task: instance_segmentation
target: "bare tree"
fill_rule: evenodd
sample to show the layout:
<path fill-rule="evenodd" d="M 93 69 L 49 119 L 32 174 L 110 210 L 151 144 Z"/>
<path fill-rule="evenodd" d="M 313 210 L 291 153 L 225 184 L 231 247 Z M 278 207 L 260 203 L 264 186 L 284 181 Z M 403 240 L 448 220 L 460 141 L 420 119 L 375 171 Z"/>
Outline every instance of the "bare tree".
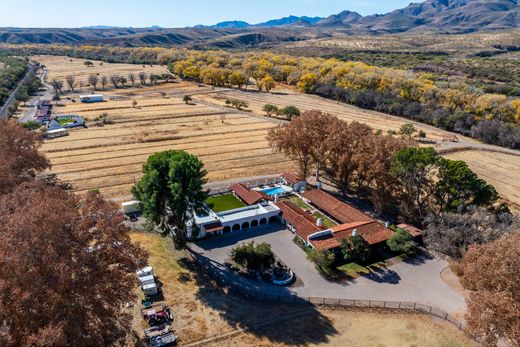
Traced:
<path fill-rule="evenodd" d="M 153 84 L 157 82 L 157 76 L 154 74 L 149 74 L 148 79 L 149 77 L 150 84 Z"/>
<path fill-rule="evenodd" d="M 520 339 L 520 303 L 518 282 L 520 277 L 520 230 L 510 234 L 506 235 L 491 243 L 483 245 L 470 247 L 460 263 L 452 264 L 453 271 L 460 277 L 462 285 L 471 292 L 468 302 L 468 309 L 466 317 L 467 325 L 465 331 L 482 342 L 484 346 L 495 346 L 502 340 L 500 345 L 518 346 Z"/>
<path fill-rule="evenodd" d="M 105 89 L 107 84 L 108 84 L 108 80 L 107 76 L 103 75 L 101 78 L 101 84 L 103 89 Z"/>
<path fill-rule="evenodd" d="M 51 81 L 51 85 L 57 94 L 58 93 L 63 94 L 62 92 L 63 86 L 63 81 L 61 80 L 54 79 Z"/>
<path fill-rule="evenodd" d="M 123 87 L 125 87 L 127 82 L 127 79 L 126 78 L 121 76 L 120 78 L 120 82 Z"/>
<path fill-rule="evenodd" d="M 71 75 L 70 75 L 66 77 L 66 81 L 71 91 L 74 92 L 75 90 L 74 91 L 75 81 L 75 77 Z"/>
<path fill-rule="evenodd" d="M 464 213 L 444 213 L 439 216 L 430 215 L 426 220 L 427 227 L 424 232 L 424 240 L 428 247 L 456 259 L 460 259 L 469 246 L 479 244 L 483 244 L 491 242 L 499 238 L 504 235 L 520 229 L 520 222 L 509 213 L 505 212 L 497 214 L 491 213 L 481 208 L 476 208 L 471 211 Z"/>
<path fill-rule="evenodd" d="M 93 74 L 89 76 L 88 80 L 89 84 L 91 84 L 93 86 L 94 90 L 97 90 L 98 76 L 94 74 Z"/>
<path fill-rule="evenodd" d="M 146 80 L 147 76 L 145 72 L 143 71 L 141 72 L 139 72 L 138 76 L 140 80 L 141 85 L 145 85 L 146 84 Z"/>
<path fill-rule="evenodd" d="M 42 144 L 41 136 L 36 133 L 31 132 L 24 128 L 17 122 L 13 120 L 0 120 L 0 195 L 12 189 L 17 185 L 23 182 L 31 180 L 39 173 L 50 167 L 48 160 L 38 151 Z"/>
<path fill-rule="evenodd" d="M 131 73 L 128 74 L 128 79 L 132 84 L 132 86 L 135 86 L 135 82 L 136 78 L 135 74 Z"/>
<path fill-rule="evenodd" d="M 125 309 L 127 303 L 135 300 L 136 270 L 139 259 L 146 260 L 146 253 L 131 242 L 123 217 L 116 205 L 103 199 L 98 193 L 91 192 L 81 199 L 57 187 L 23 184 L 12 193 L 0 197 L 0 217 L 2 224 L 0 231 L 0 293 L 12 293 L 16 295 L 0 295 L 0 318 L 2 329 L 0 336 L 0 346 L 22 346 L 31 345 L 62 346 L 115 345 L 124 340 L 130 329 L 131 316 Z M 25 213 L 29 208 L 32 213 Z"/>
<path fill-rule="evenodd" d="M 121 76 L 116 74 L 112 75 L 111 74 L 110 79 L 111 83 L 113 84 L 115 88 L 118 88 L 118 85 L 121 80 Z"/>

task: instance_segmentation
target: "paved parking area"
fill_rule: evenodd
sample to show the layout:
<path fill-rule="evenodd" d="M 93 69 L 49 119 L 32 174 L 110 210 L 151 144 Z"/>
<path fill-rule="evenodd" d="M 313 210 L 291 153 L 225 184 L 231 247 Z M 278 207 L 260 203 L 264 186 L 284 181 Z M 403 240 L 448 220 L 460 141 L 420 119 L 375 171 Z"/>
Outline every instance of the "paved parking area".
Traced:
<path fill-rule="evenodd" d="M 298 275 L 305 285 L 295 288 L 280 288 L 266 284 L 256 283 L 250 283 L 250 285 L 274 294 L 293 293 L 303 296 L 311 296 L 363 300 L 407 301 L 432 305 L 449 312 L 459 311 L 465 307 L 465 301 L 463 296 L 451 289 L 441 278 L 440 273 L 449 265 L 446 261 L 436 258 L 420 257 L 407 261 L 400 262 L 384 270 L 364 276 L 345 284 L 327 281 L 316 270 L 313 263 L 307 260 L 305 252 L 292 242 L 293 234 L 279 225 L 259 229 L 253 229 L 246 232 L 225 235 L 224 237 L 201 241 L 194 245 L 192 249 L 210 261 L 222 271 L 230 280 L 241 281 L 248 281 L 243 278 L 237 276 L 223 265 L 233 247 L 238 244 L 251 241 L 269 243 L 277 256 Z"/>

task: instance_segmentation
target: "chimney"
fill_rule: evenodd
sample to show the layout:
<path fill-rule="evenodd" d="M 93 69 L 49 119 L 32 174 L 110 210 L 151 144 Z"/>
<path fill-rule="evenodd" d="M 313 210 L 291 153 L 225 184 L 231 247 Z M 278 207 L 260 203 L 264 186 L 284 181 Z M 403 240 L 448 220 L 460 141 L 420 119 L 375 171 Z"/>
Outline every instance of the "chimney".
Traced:
<path fill-rule="evenodd" d="M 385 227 L 388 228 L 389 226 L 389 222 L 385 222 Z"/>
<path fill-rule="evenodd" d="M 358 229 L 357 231 L 357 229 L 353 229 L 352 234 L 352 236 L 356 236 L 357 234 Z"/>

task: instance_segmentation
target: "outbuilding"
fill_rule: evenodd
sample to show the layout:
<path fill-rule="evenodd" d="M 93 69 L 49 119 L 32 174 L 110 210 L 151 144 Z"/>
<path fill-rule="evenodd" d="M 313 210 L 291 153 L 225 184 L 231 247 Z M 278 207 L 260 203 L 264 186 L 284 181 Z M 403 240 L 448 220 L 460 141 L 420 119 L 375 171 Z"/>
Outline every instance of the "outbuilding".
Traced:
<path fill-rule="evenodd" d="M 89 95 L 80 95 L 79 97 L 81 102 L 86 103 L 104 102 L 104 96 L 100 94 L 93 94 Z"/>
<path fill-rule="evenodd" d="M 287 173 L 283 173 L 280 177 L 280 182 L 285 185 L 291 187 L 294 191 L 299 192 L 303 191 L 305 189 L 306 185 L 306 180 L 301 177 L 298 175 L 292 172 L 285 172 Z"/>

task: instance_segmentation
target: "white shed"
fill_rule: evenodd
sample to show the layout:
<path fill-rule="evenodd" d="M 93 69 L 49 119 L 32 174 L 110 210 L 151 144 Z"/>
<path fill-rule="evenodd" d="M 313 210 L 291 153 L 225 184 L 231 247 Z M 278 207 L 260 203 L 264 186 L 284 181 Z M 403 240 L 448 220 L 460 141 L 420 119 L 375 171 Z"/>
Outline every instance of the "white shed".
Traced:
<path fill-rule="evenodd" d="M 80 95 L 79 97 L 81 102 L 86 103 L 103 102 L 104 100 L 104 96 L 100 94 L 93 94 L 91 95 Z"/>

